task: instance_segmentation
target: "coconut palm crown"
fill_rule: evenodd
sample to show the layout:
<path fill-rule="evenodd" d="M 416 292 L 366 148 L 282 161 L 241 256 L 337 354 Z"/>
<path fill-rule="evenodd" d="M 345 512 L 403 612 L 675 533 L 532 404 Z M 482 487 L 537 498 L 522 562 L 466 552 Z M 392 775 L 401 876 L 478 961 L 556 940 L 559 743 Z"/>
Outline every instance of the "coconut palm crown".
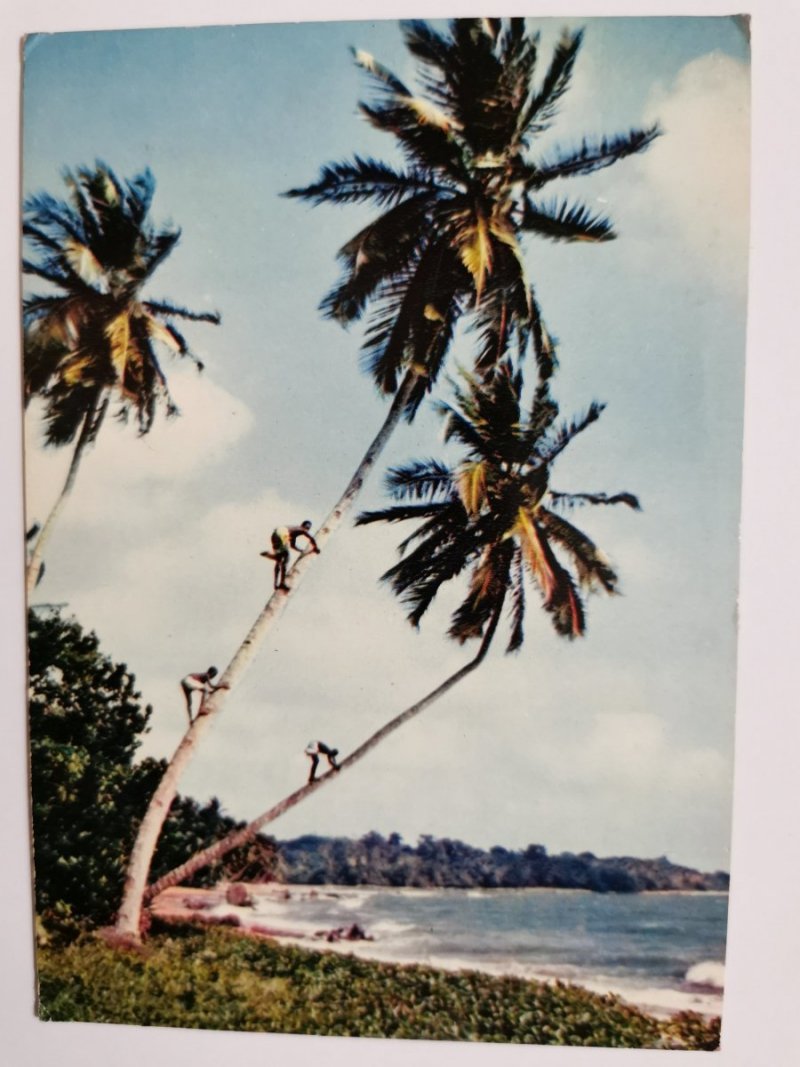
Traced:
<path fill-rule="evenodd" d="M 370 309 L 363 351 L 364 365 L 384 393 L 395 393 L 400 374 L 411 369 L 418 377 L 406 409 L 410 418 L 439 373 L 459 318 L 468 311 L 480 338 L 475 364 L 477 372 L 487 374 L 515 345 L 522 352 L 531 341 L 543 376 L 551 373 L 554 355 L 525 268 L 521 240 L 527 232 L 552 240 L 602 242 L 615 236 L 610 220 L 575 201 L 539 199 L 545 187 L 557 179 L 591 173 L 647 148 L 659 133 L 657 125 L 611 137 L 587 138 L 578 147 L 533 159 L 529 152 L 535 139 L 550 127 L 571 81 L 582 38 L 581 32 L 564 32 L 540 80 L 538 75 L 539 37 L 526 31 L 524 19 L 455 19 L 443 34 L 421 20 L 402 23 L 406 46 L 418 62 L 421 93 L 416 93 L 366 52 L 355 51 L 356 61 L 368 74 L 377 93 L 373 102 L 360 104 L 362 113 L 374 127 L 392 134 L 407 164 L 400 168 L 362 157 L 324 167 L 316 183 L 286 193 L 315 203 L 372 203 L 382 212 L 339 250 L 343 276 L 324 299 L 321 307 L 331 317 L 350 324 Z"/>
<path fill-rule="evenodd" d="M 140 433 L 148 432 L 160 401 L 168 414 L 176 413 L 158 357 L 157 346 L 197 361 L 173 321 L 179 319 L 219 323 L 218 313 L 195 313 L 177 305 L 143 298 L 142 289 L 179 241 L 180 230 L 154 227 L 148 216 L 156 184 L 149 169 L 123 183 L 107 165 L 99 162 L 93 167 L 63 173 L 69 196 L 65 202 L 45 193 L 29 196 L 24 202 L 23 235 L 33 255 L 23 261 L 23 271 L 49 283 L 47 293 L 27 296 L 23 304 L 25 401 L 37 395 L 45 400 L 46 442 L 56 446 L 67 444 L 80 432 L 93 438 L 99 428 L 98 416 L 111 394 L 121 402 L 119 413 L 124 419 L 133 410 Z"/>
<path fill-rule="evenodd" d="M 572 439 L 598 418 L 604 406 L 594 402 L 583 416 L 556 426 L 558 410 L 544 382 L 539 382 L 529 412 L 522 411 L 522 375 L 504 360 L 489 382 L 465 375 L 465 386 L 457 387 L 454 405 L 438 404 L 446 420 L 446 437 L 466 447 L 464 459 L 454 467 L 434 460 L 413 462 L 391 470 L 386 478 L 389 491 L 399 504 L 359 515 L 357 524 L 419 520 L 416 530 L 398 547 L 402 558 L 383 577 L 406 605 L 410 622 L 417 625 L 444 583 L 469 570 L 468 593 L 452 616 L 449 634 L 461 642 L 481 636 L 509 598 L 511 625 L 508 652 L 522 646 L 526 577 L 538 589 L 556 632 L 570 638 L 582 635 L 586 629 L 584 595 L 593 590 L 615 593 L 618 578 L 607 559 L 590 538 L 558 512 L 582 504 L 624 504 L 638 511 L 638 499 L 630 493 L 560 493 L 549 487 L 551 465 Z"/>

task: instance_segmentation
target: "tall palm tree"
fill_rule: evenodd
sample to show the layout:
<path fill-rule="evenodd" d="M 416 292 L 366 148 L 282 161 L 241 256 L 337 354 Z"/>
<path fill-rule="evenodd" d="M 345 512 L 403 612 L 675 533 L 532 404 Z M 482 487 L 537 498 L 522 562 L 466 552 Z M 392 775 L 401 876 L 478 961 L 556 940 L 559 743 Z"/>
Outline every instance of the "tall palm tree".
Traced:
<path fill-rule="evenodd" d="M 26 198 L 23 209 L 23 235 L 33 255 L 23 260 L 23 271 L 48 283 L 47 293 L 27 296 L 23 303 L 25 404 L 36 396 L 44 402 L 45 444 L 56 447 L 75 444 L 64 486 L 34 545 L 27 567 L 27 589 L 29 596 L 40 570 L 42 554 L 56 519 L 73 486 L 84 451 L 96 438 L 113 398 L 119 403 L 118 415 L 124 419 L 133 413 L 140 435 L 148 433 L 160 402 L 168 415 L 177 414 L 156 349 L 160 348 L 190 358 L 201 368 L 175 324 L 176 319 L 219 323 L 217 313 L 195 313 L 171 303 L 144 298 L 142 290 L 179 241 L 180 230 L 155 227 L 148 217 L 156 184 L 149 169 L 123 183 L 107 165 L 64 172 L 69 199 L 61 201 L 43 192 Z"/>
<path fill-rule="evenodd" d="M 549 488 L 550 467 L 571 440 L 598 418 L 603 406 L 594 403 L 583 417 L 556 427 L 557 407 L 541 381 L 527 416 L 522 407 L 522 378 L 506 360 L 488 383 L 468 376 L 465 387 L 456 390 L 456 405 L 439 405 L 447 421 L 447 435 L 465 447 L 464 459 L 454 467 L 431 460 L 412 463 L 389 472 L 388 486 L 398 505 L 360 515 L 357 523 L 418 521 L 418 528 L 399 546 L 403 559 L 383 576 L 409 608 L 409 619 L 416 626 L 443 584 L 466 571 L 469 575 L 468 593 L 453 615 L 449 635 L 459 641 L 481 639 L 476 655 L 435 689 L 390 720 L 338 764 L 340 768 L 293 792 L 242 828 L 234 831 L 158 879 L 147 891 L 148 899 L 220 860 L 224 855 L 255 837 L 259 831 L 359 761 L 406 722 L 422 712 L 480 666 L 485 659 L 500 622 L 506 602 L 510 603 L 511 624 L 507 652 L 517 651 L 522 644 L 526 576 L 540 589 L 543 606 L 558 634 L 571 639 L 586 632 L 584 595 L 594 589 L 614 594 L 618 577 L 596 544 L 555 510 L 586 504 L 623 504 L 638 510 L 638 499 L 630 493 L 561 493 Z"/>
<path fill-rule="evenodd" d="M 378 100 L 361 108 L 370 123 L 393 134 L 410 164 L 406 170 L 362 158 L 325 167 L 317 183 L 286 194 L 315 203 L 373 203 L 386 210 L 339 251 L 345 275 L 321 303 L 325 314 L 349 324 L 371 307 L 363 352 L 365 364 L 383 393 L 394 396 L 385 420 L 334 508 L 314 536 L 321 548 L 346 517 L 390 436 L 404 415 L 411 418 L 442 368 L 461 314 L 468 311 L 479 338 L 476 369 L 487 376 L 514 346 L 520 355 L 532 346 L 543 378 L 551 374 L 556 354 L 524 270 L 521 239 L 527 231 L 555 240 L 607 241 L 615 236 L 609 221 L 580 204 L 538 202 L 537 193 L 553 179 L 591 173 L 646 148 L 658 134 L 657 127 L 586 141 L 574 150 L 532 162 L 527 155 L 530 140 L 548 128 L 569 86 L 582 34 L 564 34 L 539 84 L 534 80 L 539 39 L 527 34 L 523 19 L 453 21 L 447 36 L 418 21 L 403 24 L 406 44 L 421 68 L 422 95 L 413 95 L 399 79 L 362 51 L 354 55 L 377 89 Z M 281 592 L 271 596 L 220 680 L 221 688 L 210 697 L 180 743 L 143 819 L 131 859 L 115 931 L 124 940 L 138 938 L 142 904 L 150 862 L 180 779 L 209 725 L 291 599 Z M 308 554 L 297 560 L 289 576 L 293 597 L 314 555 Z"/>
<path fill-rule="evenodd" d="M 555 180 L 591 173 L 647 148 L 659 133 L 657 126 L 611 137 L 587 138 L 576 149 L 531 157 L 531 144 L 550 127 L 571 81 L 583 34 L 565 32 L 538 81 L 539 37 L 526 31 L 524 18 L 508 19 L 455 19 L 445 34 L 420 21 L 402 23 L 407 47 L 419 64 L 421 92 L 417 94 L 366 52 L 355 51 L 356 62 L 368 73 L 376 91 L 374 102 L 361 104 L 361 111 L 373 126 L 392 135 L 407 164 L 403 169 L 362 157 L 324 167 L 317 182 L 286 194 L 319 204 L 369 203 L 382 212 L 339 250 L 344 275 L 321 303 L 326 314 L 346 324 L 359 319 L 370 309 L 362 360 L 382 392 L 392 394 L 411 376 L 413 381 L 405 407 L 410 418 L 439 375 L 459 318 L 466 312 L 481 336 L 474 363 L 481 373 L 489 372 L 515 343 L 523 351 L 531 338 L 543 376 L 552 372 L 553 353 L 525 267 L 522 239 L 529 233 L 553 240 L 601 242 L 615 237 L 611 222 L 578 202 L 540 199 L 543 189 Z"/>

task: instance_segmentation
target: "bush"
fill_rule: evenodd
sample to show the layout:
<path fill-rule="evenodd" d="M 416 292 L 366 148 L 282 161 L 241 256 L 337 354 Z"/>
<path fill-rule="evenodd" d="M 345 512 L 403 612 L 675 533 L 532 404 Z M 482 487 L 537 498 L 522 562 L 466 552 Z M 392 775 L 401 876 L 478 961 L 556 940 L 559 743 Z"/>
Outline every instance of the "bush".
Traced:
<path fill-rule="evenodd" d="M 326 1035 L 612 1047 L 708 1049 L 718 1046 L 718 1023 L 687 1014 L 663 1023 L 611 996 L 600 996 L 563 984 L 550 985 L 508 977 L 499 978 L 472 972 L 449 973 L 422 966 L 387 964 L 290 947 L 218 929 L 206 932 L 174 927 L 153 937 L 144 953 L 123 953 L 87 937 L 65 948 L 42 948 L 39 955 L 40 1014 L 43 1019 Z"/>

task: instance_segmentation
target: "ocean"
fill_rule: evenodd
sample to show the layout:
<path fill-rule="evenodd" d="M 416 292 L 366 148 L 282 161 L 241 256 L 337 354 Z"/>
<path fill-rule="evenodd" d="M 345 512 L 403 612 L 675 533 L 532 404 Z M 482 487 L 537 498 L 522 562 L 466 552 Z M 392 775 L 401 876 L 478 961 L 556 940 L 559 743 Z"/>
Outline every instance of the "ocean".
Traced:
<path fill-rule="evenodd" d="M 630 1002 L 663 1015 L 689 1009 L 707 1014 L 721 1014 L 728 898 L 722 893 L 650 893 L 615 895 L 566 890 L 421 890 L 370 888 L 286 886 L 289 898 L 283 900 L 273 887 L 250 887 L 256 908 L 236 908 L 220 903 L 215 912 L 235 911 L 243 925 L 261 924 L 279 928 L 314 944 L 381 960 L 424 963 L 447 969 L 474 969 L 491 973 L 576 983 L 597 992 L 616 992 Z M 323 932 L 358 924 L 373 940 L 326 943 Z"/>

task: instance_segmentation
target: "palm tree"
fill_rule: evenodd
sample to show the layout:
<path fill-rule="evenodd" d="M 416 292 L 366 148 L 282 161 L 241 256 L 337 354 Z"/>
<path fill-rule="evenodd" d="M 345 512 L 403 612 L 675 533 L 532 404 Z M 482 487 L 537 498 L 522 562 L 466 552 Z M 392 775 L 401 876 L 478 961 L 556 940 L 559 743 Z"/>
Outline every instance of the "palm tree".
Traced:
<path fill-rule="evenodd" d="M 23 260 L 23 271 L 48 283 L 47 293 L 27 296 L 23 302 L 25 403 L 38 396 L 44 403 L 45 443 L 56 448 L 75 443 L 63 488 L 34 545 L 27 567 L 27 589 L 29 597 L 40 571 L 42 554 L 54 523 L 73 486 L 84 451 L 96 439 L 112 399 L 119 401 L 119 416 L 124 419 L 132 412 L 141 436 L 150 430 L 159 402 L 170 416 L 177 413 L 156 351 L 159 346 L 192 360 L 202 369 L 175 323 L 176 319 L 219 323 L 217 313 L 195 313 L 177 305 L 143 298 L 142 290 L 178 242 L 181 231 L 169 227 L 157 229 L 148 218 L 156 183 L 149 169 L 123 183 L 108 166 L 98 162 L 94 167 L 64 172 L 69 196 L 65 202 L 43 193 L 28 197 L 24 204 L 23 233 L 33 257 Z"/>
<path fill-rule="evenodd" d="M 615 593 L 617 577 L 604 554 L 577 527 L 558 512 L 583 504 L 624 504 L 638 510 L 638 501 L 631 493 L 562 493 L 549 489 L 550 466 L 572 439 L 599 418 L 604 406 L 593 402 L 583 416 L 556 427 L 557 409 L 545 382 L 539 381 L 528 415 L 522 411 L 522 374 L 504 360 L 489 383 L 465 374 L 465 386 L 455 386 L 456 404 L 438 404 L 446 420 L 445 437 L 466 447 L 465 458 L 455 468 L 434 460 L 413 462 L 390 472 L 387 485 L 398 504 L 358 516 L 357 524 L 422 520 L 418 528 L 400 545 L 401 559 L 383 576 L 408 609 L 408 620 L 417 627 L 443 584 L 469 570 L 467 594 L 452 616 L 449 635 L 461 642 L 480 637 L 508 595 L 511 627 L 507 651 L 515 651 L 522 645 L 526 578 L 539 589 L 543 606 L 558 634 L 571 638 L 585 633 L 585 594 L 597 590 Z"/>
<path fill-rule="evenodd" d="M 481 336 L 474 364 L 480 373 L 489 373 L 515 343 L 523 352 L 531 339 L 543 377 L 552 372 L 553 354 L 525 268 L 522 240 L 528 232 L 551 240 L 601 242 L 615 237 L 611 222 L 579 203 L 538 199 L 545 187 L 555 180 L 591 173 L 647 148 L 659 133 L 657 126 L 611 137 L 585 139 L 578 148 L 531 159 L 531 143 L 549 128 L 569 86 L 582 40 L 581 32 L 563 34 L 541 79 L 537 83 L 539 40 L 526 32 L 524 19 L 454 19 L 445 35 L 419 20 L 403 23 L 406 44 L 420 67 L 421 94 L 416 93 L 367 53 L 356 50 L 355 57 L 377 88 L 374 102 L 361 104 L 361 112 L 375 128 L 392 134 L 407 164 L 404 169 L 361 157 L 324 167 L 316 183 L 286 193 L 318 204 L 369 203 L 383 210 L 339 250 L 344 274 L 320 305 L 327 315 L 347 325 L 369 312 L 362 362 L 384 394 L 395 394 L 401 379 L 409 393 L 405 408 L 410 418 L 440 372 L 458 321 L 465 312 Z"/>
<path fill-rule="evenodd" d="M 533 163 L 526 157 L 530 139 L 547 129 L 569 85 L 582 34 L 564 34 L 538 87 L 534 83 L 538 38 L 527 35 L 523 20 L 465 20 L 452 21 L 448 37 L 419 22 L 403 24 L 407 46 L 421 66 L 423 96 L 413 96 L 401 81 L 365 53 L 356 51 L 356 60 L 377 86 L 379 99 L 361 110 L 376 127 L 393 133 L 411 165 L 404 171 L 368 159 L 326 166 L 316 184 L 286 194 L 317 203 L 372 203 L 387 209 L 340 250 L 345 276 L 321 303 L 325 314 L 349 324 L 371 306 L 364 347 L 364 363 L 383 392 L 394 397 L 385 420 L 334 508 L 314 536 L 321 548 L 346 517 L 390 436 L 404 415 L 411 418 L 442 368 L 460 316 L 467 310 L 481 338 L 475 367 L 487 376 L 514 346 L 520 355 L 532 346 L 542 378 L 551 374 L 556 354 L 524 270 L 520 239 L 528 231 L 556 240 L 606 241 L 614 237 L 610 222 L 579 204 L 537 202 L 534 197 L 550 180 L 594 172 L 648 146 L 659 133 L 656 127 L 583 143 L 578 149 Z M 251 662 L 267 632 L 281 616 L 291 597 L 279 592 L 270 598 L 220 679 L 221 688 L 211 696 L 177 748 L 141 824 L 132 855 L 115 930 L 121 940 L 137 939 L 148 872 L 158 837 L 184 771 L 209 725 Z M 293 597 L 314 555 L 298 558 L 289 575 Z"/>
<path fill-rule="evenodd" d="M 511 623 L 507 652 L 517 651 L 522 646 L 526 578 L 539 588 L 544 608 L 558 634 L 571 639 L 586 633 L 584 595 L 596 589 L 613 594 L 618 578 L 605 556 L 589 538 L 555 510 L 586 504 L 624 504 L 638 511 L 639 503 L 631 493 L 561 493 L 549 488 L 550 466 L 573 438 L 598 418 L 603 406 L 594 403 L 583 417 L 556 428 L 557 409 L 544 382 L 540 382 L 527 417 L 521 408 L 522 378 L 506 360 L 488 383 L 468 376 L 465 387 L 456 390 L 456 405 L 439 405 L 447 421 L 447 436 L 465 446 L 465 457 L 455 468 L 435 461 L 415 462 L 389 472 L 388 489 L 401 503 L 359 516 L 357 523 L 418 521 L 418 528 L 400 545 L 402 560 L 383 575 L 409 609 L 409 620 L 416 626 L 443 584 L 468 570 L 468 593 L 452 616 L 449 635 L 460 642 L 480 638 L 477 655 L 432 691 L 386 723 L 341 762 L 339 768 L 298 789 L 246 825 L 194 855 L 148 887 L 148 899 L 222 859 L 224 855 L 255 837 L 260 830 L 363 758 L 404 723 L 417 716 L 483 663 L 509 600 Z"/>

